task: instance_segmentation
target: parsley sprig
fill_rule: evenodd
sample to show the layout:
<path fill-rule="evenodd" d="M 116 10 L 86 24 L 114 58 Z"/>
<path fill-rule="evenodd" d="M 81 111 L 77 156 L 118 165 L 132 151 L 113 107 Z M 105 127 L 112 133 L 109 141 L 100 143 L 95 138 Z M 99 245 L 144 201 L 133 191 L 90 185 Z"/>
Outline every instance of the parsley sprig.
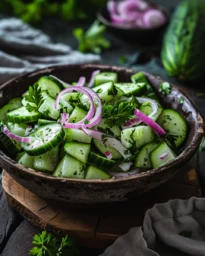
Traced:
<path fill-rule="evenodd" d="M 111 46 L 110 42 L 106 39 L 104 34 L 106 29 L 107 28 L 103 25 L 102 25 L 97 21 L 95 21 L 89 28 L 88 30 L 84 32 L 82 28 L 77 28 L 73 30 L 73 34 L 76 39 L 77 39 L 78 43 L 78 50 L 82 52 L 92 52 L 97 54 L 101 53 L 101 50 L 109 48 Z"/>
<path fill-rule="evenodd" d="M 26 104 L 26 109 L 30 112 L 34 111 L 38 111 L 39 106 L 41 103 L 43 98 L 41 93 L 41 89 L 39 87 L 37 83 L 33 84 L 35 85 L 29 87 L 28 91 L 28 95 L 25 96 L 26 101 L 28 101 L 27 106 Z"/>
<path fill-rule="evenodd" d="M 60 240 L 62 241 L 60 241 L 55 238 L 49 233 L 45 232 L 47 231 L 42 231 L 41 233 L 37 234 L 34 235 L 32 243 L 35 245 L 30 251 L 30 255 L 33 256 L 75 256 L 79 255 L 78 249 L 77 249 L 75 241 L 73 238 L 69 238 L 67 235 Z"/>
<path fill-rule="evenodd" d="M 109 125 L 111 127 L 116 125 L 119 126 L 123 125 L 124 123 L 133 117 L 133 112 L 136 107 L 137 107 L 137 103 L 134 98 L 130 101 L 124 101 L 117 103 L 104 105 L 102 109 L 102 117 L 105 118 L 106 118 L 105 124 Z"/>

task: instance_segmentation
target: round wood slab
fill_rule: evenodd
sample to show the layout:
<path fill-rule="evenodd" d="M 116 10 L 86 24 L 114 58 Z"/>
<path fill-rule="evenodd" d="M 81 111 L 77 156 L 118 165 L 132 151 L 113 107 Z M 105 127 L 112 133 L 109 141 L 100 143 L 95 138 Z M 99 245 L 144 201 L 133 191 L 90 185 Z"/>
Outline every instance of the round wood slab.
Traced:
<path fill-rule="evenodd" d="M 81 245 L 93 248 L 104 248 L 111 244 L 120 236 L 126 233 L 132 227 L 142 225 L 143 218 L 146 210 L 150 208 L 156 203 L 166 202 L 170 199 L 178 198 L 187 199 L 193 196 L 200 197 L 200 191 L 195 170 L 193 169 L 188 169 L 188 171 L 180 173 L 173 180 L 146 194 L 134 200 L 126 202 L 114 204 L 109 204 L 97 206 L 90 206 L 78 205 L 78 207 L 73 207 L 73 205 L 59 204 L 39 197 L 23 187 L 4 171 L 2 179 L 2 185 L 7 199 L 12 207 L 24 217 L 30 223 L 43 229 L 45 228 L 51 231 L 61 231 L 68 234 L 76 236 L 80 245 Z"/>

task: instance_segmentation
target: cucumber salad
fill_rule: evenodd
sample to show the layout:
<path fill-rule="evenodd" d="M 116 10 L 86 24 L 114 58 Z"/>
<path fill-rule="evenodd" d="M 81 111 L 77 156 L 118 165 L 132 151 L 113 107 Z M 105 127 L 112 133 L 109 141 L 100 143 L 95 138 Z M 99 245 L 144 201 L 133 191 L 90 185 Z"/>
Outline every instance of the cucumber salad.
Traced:
<path fill-rule="evenodd" d="M 12 99 L 0 109 L 0 146 L 3 151 L 25 167 L 59 177 L 82 179 L 116 179 L 126 177 L 165 165 L 173 161 L 180 153 L 187 134 L 187 125 L 183 117 L 176 111 L 172 109 L 164 109 L 160 103 L 155 92 L 141 71 L 130 78 L 130 82 L 119 81 L 117 72 L 101 72 L 97 70 L 92 73 L 89 81 L 84 77 L 80 77 L 78 81 L 74 81 L 69 84 L 52 75 L 42 77 L 20 97 Z M 172 91 L 169 83 L 165 82 L 160 85 L 160 92 L 165 97 Z"/>

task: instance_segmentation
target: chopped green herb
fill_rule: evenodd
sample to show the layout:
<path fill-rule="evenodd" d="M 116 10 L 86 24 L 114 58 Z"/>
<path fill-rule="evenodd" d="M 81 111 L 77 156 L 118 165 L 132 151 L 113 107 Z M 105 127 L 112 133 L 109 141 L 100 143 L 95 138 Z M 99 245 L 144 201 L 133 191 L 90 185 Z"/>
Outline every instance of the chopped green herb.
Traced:
<path fill-rule="evenodd" d="M 205 136 L 204 136 L 199 147 L 199 152 L 201 152 L 205 151 Z"/>
<path fill-rule="evenodd" d="M 160 87 L 159 92 L 163 93 L 162 94 L 167 96 L 168 95 L 171 93 L 171 86 L 168 82 L 164 82 L 160 84 Z"/>
<path fill-rule="evenodd" d="M 41 89 L 39 88 L 37 83 L 33 84 L 35 85 L 29 87 L 28 91 L 28 95 L 25 96 L 25 98 L 28 102 L 26 106 L 26 108 L 29 112 L 36 111 L 38 110 L 40 103 L 41 105 L 42 100 Z"/>
<path fill-rule="evenodd" d="M 122 101 L 123 102 L 111 104 L 105 105 L 104 104 L 102 111 L 102 117 L 105 118 L 106 118 L 105 124 L 109 125 L 111 127 L 117 124 L 118 126 L 122 125 L 127 121 L 132 118 L 134 109 L 136 108 L 136 102 Z"/>
<path fill-rule="evenodd" d="M 35 245 L 30 251 L 30 255 L 33 256 L 49 256 L 53 255 L 58 256 L 64 256 L 68 255 L 75 256 L 79 255 L 79 253 L 77 249 L 75 241 L 73 238 L 69 238 L 67 235 L 60 240 L 62 241 L 60 241 L 55 238 L 49 233 L 45 232 L 47 231 L 42 231 L 41 233 L 37 234 L 34 235 L 32 243 Z"/>
<path fill-rule="evenodd" d="M 100 54 L 102 49 L 104 49 L 109 48 L 111 44 L 110 43 L 104 36 L 104 35 L 106 28 L 104 25 L 99 25 L 101 24 L 97 21 L 95 21 L 85 33 L 82 28 L 77 28 L 73 30 L 73 34 L 78 41 L 79 44 L 78 49 L 79 51 L 84 52 L 92 52 L 98 54 Z"/>

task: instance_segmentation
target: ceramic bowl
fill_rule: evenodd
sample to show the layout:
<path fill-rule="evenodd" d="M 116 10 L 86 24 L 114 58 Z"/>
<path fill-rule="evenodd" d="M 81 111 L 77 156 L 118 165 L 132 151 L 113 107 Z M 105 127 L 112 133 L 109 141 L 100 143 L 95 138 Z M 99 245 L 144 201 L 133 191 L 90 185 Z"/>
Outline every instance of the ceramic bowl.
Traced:
<path fill-rule="evenodd" d="M 145 42 L 154 44 L 152 43 L 156 41 L 162 34 L 169 20 L 169 12 L 164 7 L 158 6 L 157 6 L 165 15 L 167 19 L 167 21 L 162 25 L 161 26 L 149 29 L 141 28 L 130 28 L 124 27 L 120 25 L 117 25 L 111 22 L 107 8 L 102 9 L 101 11 L 97 12 L 97 17 L 99 21 L 103 24 L 113 33 L 117 36 L 118 36 L 126 40 L 133 41 L 135 41 L 139 43 L 145 43 Z"/>
<path fill-rule="evenodd" d="M 81 180 L 75 179 L 57 178 L 42 172 L 38 172 L 24 167 L 12 159 L 0 150 L 0 164 L 16 181 L 29 190 L 42 197 L 59 201 L 63 201 L 67 203 L 82 203 L 87 204 L 104 203 L 124 201 L 135 197 L 143 193 L 156 187 L 170 179 L 194 156 L 202 139 L 204 132 L 204 124 L 203 119 L 193 102 L 182 92 L 173 85 L 170 95 L 163 97 L 159 92 L 159 86 L 162 81 L 161 79 L 152 75 L 145 73 L 146 77 L 157 93 L 164 107 L 175 109 L 185 118 L 189 128 L 188 136 L 185 143 L 183 152 L 179 155 L 175 161 L 165 166 L 145 172 L 139 173 L 131 177 L 113 180 Z M 73 65 L 53 67 L 22 75 L 7 82 L 0 87 L 0 92 L 3 96 L 0 102 L 0 108 L 12 98 L 19 96 L 27 90 L 29 86 L 33 84 L 43 75 L 54 75 L 68 82 L 75 81 L 81 76 L 85 76 L 88 80 L 92 72 L 97 69 L 104 71 L 110 71 L 117 72 L 119 77 L 119 81 L 130 81 L 130 77 L 137 71 L 120 67 L 90 64 L 85 65 Z M 180 96 L 184 98 L 184 103 L 180 105 L 179 100 Z"/>

